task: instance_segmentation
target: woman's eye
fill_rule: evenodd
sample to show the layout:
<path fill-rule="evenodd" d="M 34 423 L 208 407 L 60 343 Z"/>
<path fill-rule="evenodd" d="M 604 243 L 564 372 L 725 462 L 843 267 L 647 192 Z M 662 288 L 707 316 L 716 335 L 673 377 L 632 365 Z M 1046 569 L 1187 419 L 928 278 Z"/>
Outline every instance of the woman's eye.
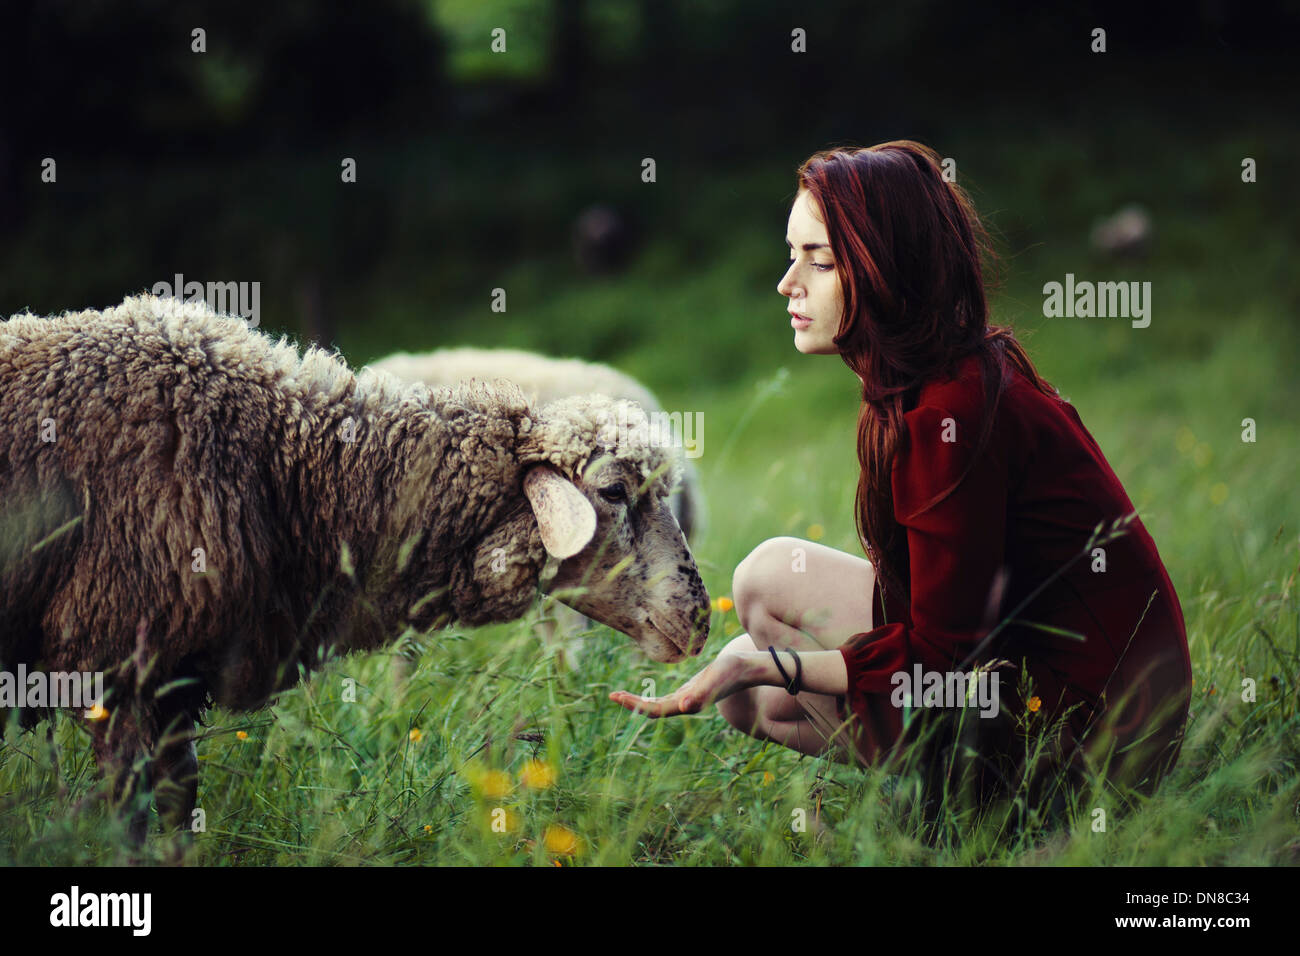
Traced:
<path fill-rule="evenodd" d="M 821 272 L 829 272 L 834 270 L 834 264 L 827 265 L 827 264 L 812 263 L 815 269 Z M 795 261 L 793 258 L 787 259 L 788 267 L 793 265 Z"/>

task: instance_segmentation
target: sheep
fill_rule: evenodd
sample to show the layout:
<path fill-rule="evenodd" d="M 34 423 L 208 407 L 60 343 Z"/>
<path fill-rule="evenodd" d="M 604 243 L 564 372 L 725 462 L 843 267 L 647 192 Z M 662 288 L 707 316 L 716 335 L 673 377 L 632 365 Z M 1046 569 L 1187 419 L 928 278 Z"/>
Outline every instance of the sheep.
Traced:
<path fill-rule="evenodd" d="M 448 386 L 474 378 L 504 378 L 519 386 L 528 398 L 540 405 L 580 392 L 593 392 L 636 402 L 650 415 L 662 410 L 657 398 L 638 380 L 607 365 L 573 358 L 553 357 L 519 349 L 458 347 L 419 353 L 397 352 L 368 364 L 368 368 L 387 371 L 403 379 L 432 386 Z M 682 481 L 670 498 L 674 513 L 689 543 L 694 544 L 702 533 L 704 510 L 699 476 L 688 458 L 682 462 Z M 584 642 L 578 633 L 590 624 L 582 616 L 561 608 L 555 618 L 542 623 L 542 639 L 557 648 L 559 658 L 571 665 L 580 657 Z M 400 688 L 408 678 L 423 647 L 409 639 L 395 647 L 390 670 L 395 684 Z"/>
<path fill-rule="evenodd" d="M 198 794 L 194 723 L 213 704 L 237 711 L 256 710 L 334 653 L 377 648 L 407 631 L 426 632 L 458 621 L 471 626 L 520 618 L 542 589 L 631 637 L 653 660 L 668 662 L 699 653 L 707 636 L 709 601 L 691 553 L 666 501 L 675 466 L 668 452 L 650 440 L 645 416 L 634 405 L 597 396 L 573 397 L 538 410 L 508 381 L 431 389 L 376 371 L 353 372 L 341 358 L 312 346 L 302 353 L 200 303 L 139 294 L 110 309 L 42 317 L 22 313 L 0 323 L 0 667 L 104 673 L 107 691 L 86 722 L 111 802 L 128 809 L 131 837 L 144 840 L 151 783 L 164 827 L 189 824 Z M 25 727 L 47 714 L 18 713 Z"/>

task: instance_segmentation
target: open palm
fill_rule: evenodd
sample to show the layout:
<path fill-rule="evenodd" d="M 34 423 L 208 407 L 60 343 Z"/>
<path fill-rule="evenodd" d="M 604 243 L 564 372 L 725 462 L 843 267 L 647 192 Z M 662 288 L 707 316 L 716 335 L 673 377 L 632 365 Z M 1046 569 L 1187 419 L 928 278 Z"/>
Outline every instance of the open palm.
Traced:
<path fill-rule="evenodd" d="M 644 697 L 625 691 L 612 691 L 608 697 L 626 708 L 655 718 L 698 713 L 707 706 L 738 691 L 756 685 L 746 658 L 736 653 L 723 652 L 675 691 L 663 697 Z"/>

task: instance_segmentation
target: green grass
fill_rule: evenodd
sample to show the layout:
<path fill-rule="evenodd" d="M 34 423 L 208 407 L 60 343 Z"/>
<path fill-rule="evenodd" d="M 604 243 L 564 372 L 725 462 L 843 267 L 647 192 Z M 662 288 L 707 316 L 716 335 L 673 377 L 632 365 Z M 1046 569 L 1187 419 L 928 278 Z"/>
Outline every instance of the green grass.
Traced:
<path fill-rule="evenodd" d="M 711 716 L 654 722 L 626 712 L 604 699 L 611 688 L 643 689 L 643 679 L 655 680 L 660 692 L 691 672 L 690 664 L 664 668 L 638 659 L 625 638 L 602 629 L 589 636 L 579 670 L 567 669 L 534 633 L 535 617 L 513 625 L 439 634 L 403 692 L 392 690 L 385 654 L 335 662 L 267 711 L 246 716 L 216 712 L 199 745 L 206 830 L 189 851 L 188 862 L 202 864 L 548 864 L 544 829 L 563 825 L 580 839 L 577 861 L 591 864 L 1022 863 L 1211 865 L 1296 862 L 1297 778 L 1295 656 L 1300 650 L 1294 575 L 1283 599 L 1283 579 L 1295 570 L 1295 547 L 1278 544 L 1263 549 L 1261 589 L 1237 597 L 1206 591 L 1184 600 L 1198 689 L 1180 765 L 1153 801 L 1131 816 L 1107 804 L 1107 831 L 1093 833 L 1091 804 L 1061 833 L 1008 832 L 1004 820 L 990 819 L 935 847 L 925 841 L 907 806 L 890 797 L 879 775 L 808 758 L 753 741 Z M 109 864 L 129 859 L 119 827 L 94 797 L 92 766 L 84 734 L 64 720 L 57 729 L 57 771 L 42 736 L 10 733 L 0 757 L 0 860 L 20 864 Z M 524 788 L 518 774 L 532 758 L 556 768 L 554 787 Z M 505 772 L 511 792 L 493 796 L 475 783 L 480 767 Z M 498 807 L 513 816 L 513 831 L 493 834 L 486 823 Z M 164 859 L 172 850 L 167 837 L 154 835 L 144 856 Z M 1242 676 L 1255 677 L 1259 699 L 1248 705 L 1238 695 Z M 719 638 L 737 633 L 734 613 L 716 616 Z M 355 702 L 343 701 L 344 677 L 358 682 Z M 791 830 L 797 810 L 808 820 L 805 832 Z"/>
<path fill-rule="evenodd" d="M 551 864 L 544 828 L 560 824 L 579 836 L 578 864 L 1294 864 L 1300 861 L 1300 580 L 1300 517 L 1293 488 L 1300 441 L 1296 278 L 1280 269 L 1296 252 L 1279 211 L 1293 186 L 1232 185 L 1233 158 L 1259 152 L 1245 127 L 1200 150 L 1172 131 L 1142 155 L 1143 172 L 1126 166 L 1099 178 L 1088 145 L 1045 130 L 996 144 L 1015 164 L 980 163 L 994 148 L 973 131 L 939 147 L 978 180 L 977 201 L 1004 234 L 1009 275 L 995 302 L 995 322 L 1015 324 L 1043 373 L 1077 406 L 1153 536 L 1183 604 L 1196 686 L 1181 762 L 1156 795 L 1131 814 L 1109 808 L 1105 832 L 1093 832 L 1093 805 L 1081 806 L 1063 831 L 1010 831 L 998 817 L 968 823 L 937 843 L 927 842 L 914 815 L 881 775 L 804 757 L 735 733 L 716 714 L 652 723 L 607 701 L 606 692 L 654 680 L 660 693 L 689 676 L 698 663 L 665 667 L 643 660 L 625 637 L 598 627 L 575 671 L 536 636 L 539 613 L 507 626 L 434 634 L 406 690 L 391 689 L 385 654 L 336 662 L 259 714 L 213 713 L 199 746 L 206 827 L 187 854 L 197 864 Z M 854 531 L 856 380 L 840 360 L 798 355 L 777 293 L 791 156 L 734 171 L 724 187 L 667 187 L 657 198 L 666 232 L 651 240 L 629 275 L 593 283 L 574 276 L 562 253 L 516 258 L 474 281 L 510 290 L 509 312 L 493 316 L 482 298 L 433 298 L 428 286 L 397 281 L 416 264 L 385 260 L 383 287 L 345 289 L 340 313 L 370 304 L 367 323 L 341 327 L 338 345 L 357 363 L 390 351 L 455 341 L 532 347 L 612 361 L 648 382 L 669 409 L 703 412 L 705 453 L 699 461 L 710 525 L 694 549 L 711 596 L 729 595 L 734 566 L 763 539 L 823 527 L 822 543 L 860 554 Z M 61 720 L 53 757 L 43 735 L 7 730 L 0 753 L 0 863 L 108 864 L 128 859 L 119 827 L 101 808 L 85 733 Z M 1125 321 L 1043 319 L 1041 285 L 1065 275 L 1153 282 L 1152 327 L 1135 331 Z M 1153 209 L 1159 240 L 1148 262 L 1120 265 L 1093 260 L 1086 243 L 1092 213 L 1138 197 Z M 535 757 L 556 768 L 555 786 L 529 790 L 517 775 Z M 494 798 L 474 783 L 484 767 L 509 774 L 514 789 Z M 707 656 L 740 631 L 734 612 L 716 614 Z M 1295 131 L 1278 127 L 1263 138 L 1279 154 L 1299 146 Z M 509 810 L 518 828 L 494 834 L 483 822 L 494 808 Z M 518 188 L 540 208 L 548 195 L 534 176 Z M 152 835 L 146 857 L 166 858 L 170 841 Z M 1241 419 L 1256 420 L 1257 442 L 1241 441 Z M 356 702 L 342 701 L 344 677 L 357 680 Z M 1106 155 L 1135 130 L 1118 125 Z M 1242 701 L 1243 678 L 1256 682 L 1256 701 Z M 424 321 L 430 300 L 441 303 L 437 325 Z M 804 833 L 791 829 L 796 810 L 808 818 Z"/>

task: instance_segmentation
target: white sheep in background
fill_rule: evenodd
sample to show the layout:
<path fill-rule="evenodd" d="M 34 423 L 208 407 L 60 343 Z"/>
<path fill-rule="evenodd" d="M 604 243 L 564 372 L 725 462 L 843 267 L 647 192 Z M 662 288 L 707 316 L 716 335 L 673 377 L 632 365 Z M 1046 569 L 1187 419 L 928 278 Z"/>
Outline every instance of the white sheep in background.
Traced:
<path fill-rule="evenodd" d="M 662 406 L 649 389 L 632 377 L 607 365 L 571 358 L 558 358 L 518 349 L 457 347 L 418 353 L 397 352 L 371 363 L 367 367 L 388 372 L 408 381 L 421 382 L 432 387 L 452 385 L 472 379 L 488 380 L 505 379 L 520 387 L 528 399 L 540 407 L 561 398 L 592 393 L 639 403 L 649 417 L 662 410 Z M 683 459 L 680 491 L 674 493 L 671 500 L 674 513 L 688 541 L 695 541 L 703 531 L 705 510 L 698 474 L 690 459 Z"/>
<path fill-rule="evenodd" d="M 508 382 L 433 389 L 372 371 L 354 374 L 340 358 L 316 348 L 300 352 L 200 303 L 137 295 L 114 308 L 48 317 L 20 314 L 0 323 L 0 668 L 105 673 L 107 717 L 88 723 L 114 801 L 130 801 L 132 834 L 143 840 L 151 776 L 165 820 L 187 825 L 197 792 L 194 722 L 211 703 L 235 710 L 257 709 L 333 651 L 367 649 L 459 620 L 470 626 L 519 618 L 533 605 L 545 567 L 548 590 L 565 591 L 570 606 L 629 635 L 655 660 L 672 661 L 700 651 L 708 630 L 709 598 L 667 500 L 676 463 L 650 436 L 644 415 L 634 406 L 594 396 L 554 402 L 541 412 Z"/>

